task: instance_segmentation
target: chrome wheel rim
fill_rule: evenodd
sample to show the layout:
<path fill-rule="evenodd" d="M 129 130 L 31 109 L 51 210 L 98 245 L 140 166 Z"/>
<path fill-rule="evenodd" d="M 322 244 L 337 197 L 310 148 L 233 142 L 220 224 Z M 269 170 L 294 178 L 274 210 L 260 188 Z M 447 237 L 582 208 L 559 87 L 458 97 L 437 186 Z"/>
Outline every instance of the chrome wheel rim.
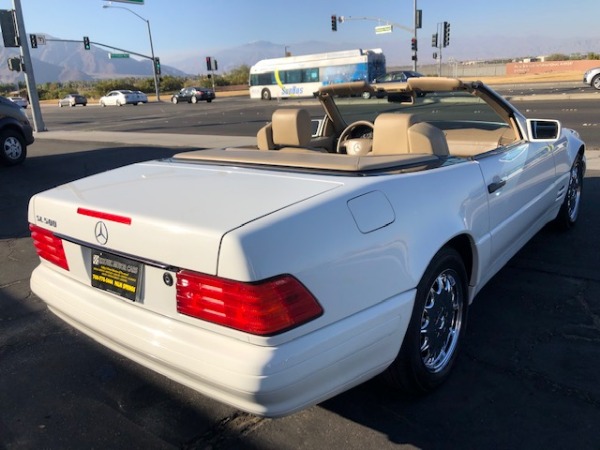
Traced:
<path fill-rule="evenodd" d="M 19 140 L 13 137 L 8 137 L 4 142 L 4 151 L 6 156 L 11 160 L 17 160 L 21 156 L 22 152 L 22 148 Z"/>
<path fill-rule="evenodd" d="M 437 276 L 428 292 L 421 320 L 420 343 L 420 354 L 426 369 L 433 373 L 438 373 L 446 367 L 452 358 L 459 340 L 462 322 L 463 302 L 463 294 L 458 274 L 454 270 L 448 269 Z"/>
<path fill-rule="evenodd" d="M 575 222 L 577 218 L 579 209 L 582 187 L 581 178 L 581 160 L 578 160 L 573 166 L 570 173 L 569 185 L 567 192 L 567 210 L 569 219 L 571 222 Z"/>

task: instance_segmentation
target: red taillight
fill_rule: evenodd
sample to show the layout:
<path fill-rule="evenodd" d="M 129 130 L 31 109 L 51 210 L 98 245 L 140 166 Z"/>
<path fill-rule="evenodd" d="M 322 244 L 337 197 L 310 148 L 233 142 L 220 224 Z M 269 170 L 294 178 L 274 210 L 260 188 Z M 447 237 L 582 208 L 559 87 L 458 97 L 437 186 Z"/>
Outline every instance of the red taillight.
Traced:
<path fill-rule="evenodd" d="M 40 257 L 68 271 L 69 268 L 65 253 L 63 246 L 62 240 L 54 235 L 52 232 L 32 224 L 29 225 L 34 245 Z"/>
<path fill-rule="evenodd" d="M 257 283 L 244 283 L 183 270 L 177 274 L 177 309 L 179 313 L 257 335 L 272 335 L 292 328 L 317 317 L 322 314 L 323 310 L 315 298 L 300 282 L 290 275 L 284 275 Z"/>

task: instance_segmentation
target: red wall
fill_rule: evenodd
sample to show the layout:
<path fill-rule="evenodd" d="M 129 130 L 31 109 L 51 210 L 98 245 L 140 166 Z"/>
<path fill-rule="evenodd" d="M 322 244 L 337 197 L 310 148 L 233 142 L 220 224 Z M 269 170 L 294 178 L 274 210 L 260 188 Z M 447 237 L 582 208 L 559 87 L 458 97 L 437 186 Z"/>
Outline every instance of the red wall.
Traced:
<path fill-rule="evenodd" d="M 558 72 L 580 72 L 582 76 L 586 70 L 596 67 L 600 67 L 600 60 L 570 60 L 566 61 L 554 61 L 540 62 L 518 63 L 508 63 L 506 66 L 506 75 L 512 75 L 536 74 Z"/>

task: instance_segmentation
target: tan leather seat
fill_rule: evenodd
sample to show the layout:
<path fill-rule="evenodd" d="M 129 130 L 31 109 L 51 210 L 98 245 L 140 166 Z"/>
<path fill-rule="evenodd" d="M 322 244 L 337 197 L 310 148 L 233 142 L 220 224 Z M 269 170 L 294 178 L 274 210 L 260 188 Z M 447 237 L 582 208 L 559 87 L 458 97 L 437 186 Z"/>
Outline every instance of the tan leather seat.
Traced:
<path fill-rule="evenodd" d="M 448 145 L 443 131 L 436 127 L 426 122 L 419 122 L 414 115 L 394 113 L 383 113 L 378 116 L 374 123 L 372 155 L 414 154 L 433 154 L 439 156 L 449 156 Z"/>
<path fill-rule="evenodd" d="M 309 147 L 312 138 L 311 121 L 310 115 L 307 110 L 299 108 L 293 109 L 279 109 L 274 112 L 272 118 L 272 122 L 259 130 L 257 137 L 258 149 L 265 150 L 282 149 L 288 147 Z"/>

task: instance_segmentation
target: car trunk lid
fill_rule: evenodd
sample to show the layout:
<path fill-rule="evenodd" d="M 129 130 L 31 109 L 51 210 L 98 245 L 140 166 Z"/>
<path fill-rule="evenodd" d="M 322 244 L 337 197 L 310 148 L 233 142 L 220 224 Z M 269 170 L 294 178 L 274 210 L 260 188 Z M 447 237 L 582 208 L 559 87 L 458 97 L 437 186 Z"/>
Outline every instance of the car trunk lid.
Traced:
<path fill-rule="evenodd" d="M 219 246 L 223 235 L 232 230 L 294 204 L 336 188 L 341 183 L 305 175 L 238 168 L 179 163 L 171 161 L 155 161 L 134 165 L 75 181 L 35 196 L 30 204 L 29 220 L 71 241 L 163 264 L 212 274 L 216 273 Z M 102 230 L 98 228 L 99 221 L 103 223 Z"/>

